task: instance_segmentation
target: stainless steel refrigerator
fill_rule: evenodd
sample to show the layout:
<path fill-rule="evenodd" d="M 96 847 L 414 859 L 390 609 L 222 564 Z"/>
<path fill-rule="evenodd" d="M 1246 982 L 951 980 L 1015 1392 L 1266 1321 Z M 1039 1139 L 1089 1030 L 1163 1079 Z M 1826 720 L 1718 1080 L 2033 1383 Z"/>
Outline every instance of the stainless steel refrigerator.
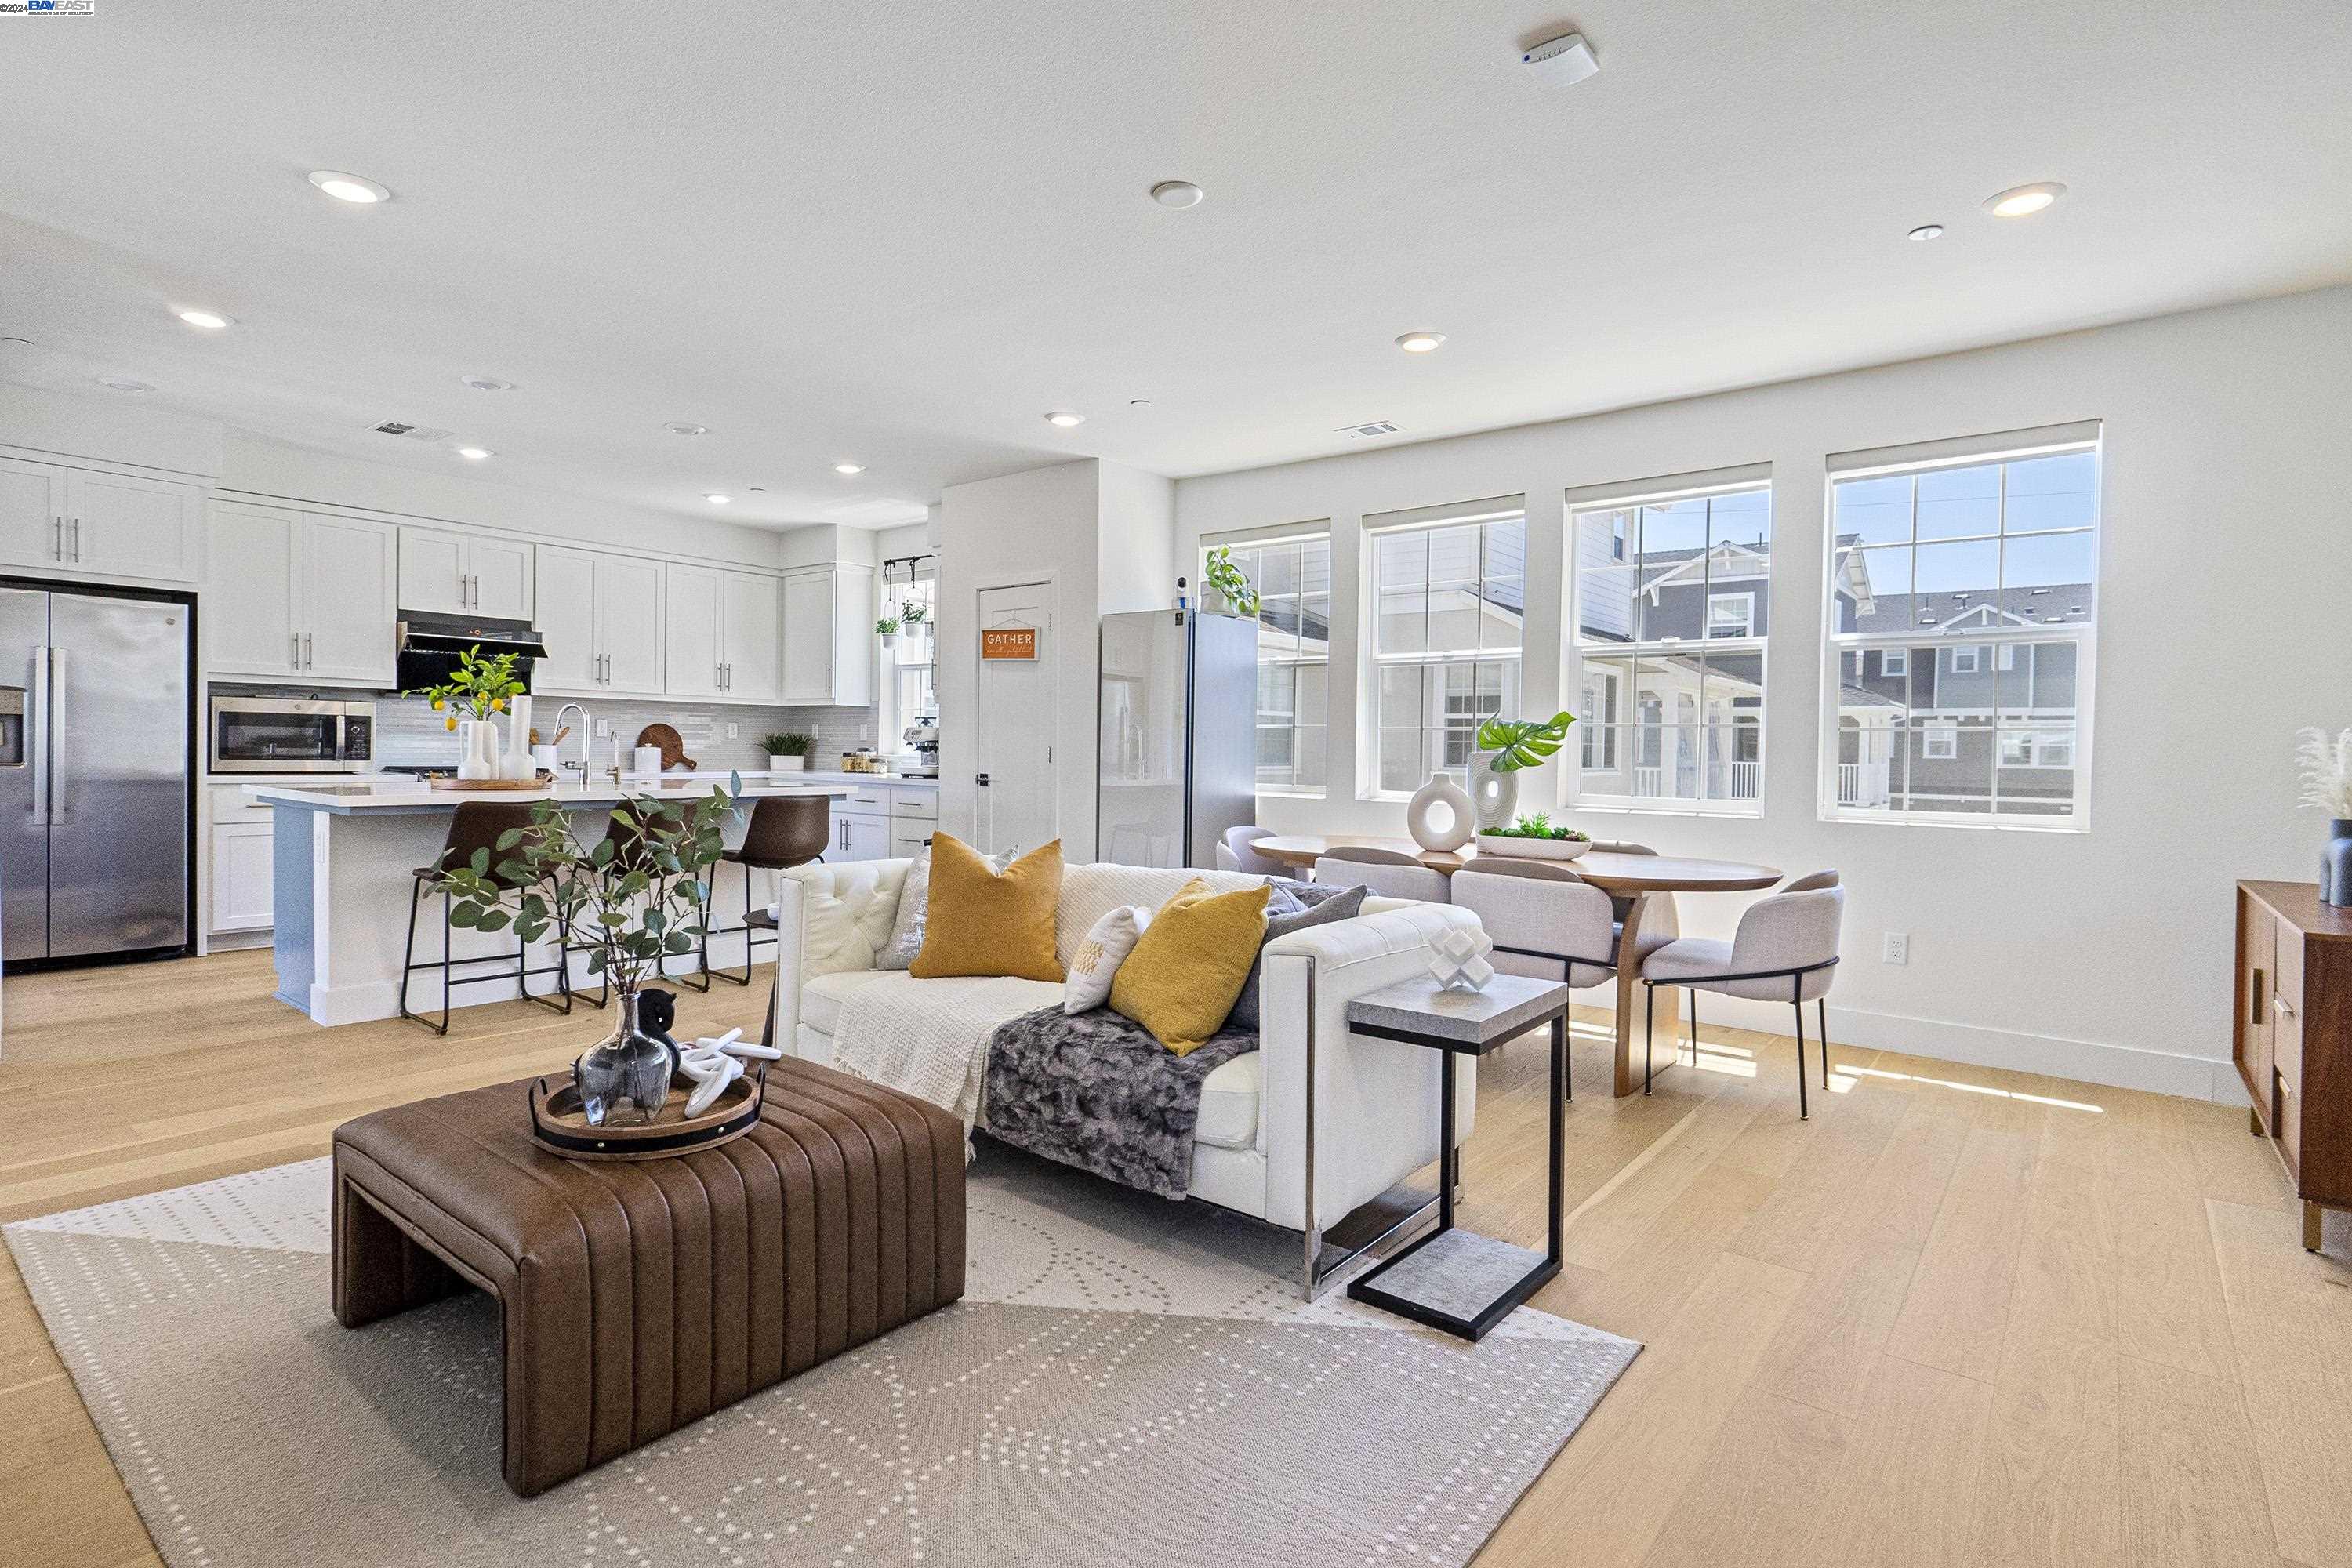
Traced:
<path fill-rule="evenodd" d="M 1097 856 L 1106 862 L 1167 867 L 1213 868 L 1215 847 L 1228 827 L 1255 822 L 1257 624 L 1250 618 L 1166 609 L 1102 616 L 1099 636 Z"/>
<path fill-rule="evenodd" d="M 9 963 L 185 949 L 188 942 L 192 819 L 190 718 L 193 610 L 184 601 L 76 590 L 0 585 L 0 959 Z"/>

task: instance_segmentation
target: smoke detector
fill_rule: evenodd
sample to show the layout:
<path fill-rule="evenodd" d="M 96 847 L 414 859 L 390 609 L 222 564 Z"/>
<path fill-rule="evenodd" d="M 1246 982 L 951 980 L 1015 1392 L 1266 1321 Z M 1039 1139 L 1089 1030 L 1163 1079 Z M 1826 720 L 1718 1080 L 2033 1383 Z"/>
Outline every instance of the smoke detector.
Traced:
<path fill-rule="evenodd" d="M 1601 67 L 1591 48 L 1580 34 L 1571 33 L 1540 43 L 1523 52 L 1521 62 L 1530 68 L 1536 78 L 1549 85 L 1564 86 L 1578 83 L 1596 74 Z"/>
<path fill-rule="evenodd" d="M 372 432 L 426 443 L 436 443 L 448 439 L 454 435 L 453 431 L 388 420 L 370 427 Z"/>
<path fill-rule="evenodd" d="M 1401 427 L 1391 422 L 1378 421 L 1352 426 L 1341 427 L 1336 432 L 1355 439 L 1375 438 L 1399 433 Z"/>

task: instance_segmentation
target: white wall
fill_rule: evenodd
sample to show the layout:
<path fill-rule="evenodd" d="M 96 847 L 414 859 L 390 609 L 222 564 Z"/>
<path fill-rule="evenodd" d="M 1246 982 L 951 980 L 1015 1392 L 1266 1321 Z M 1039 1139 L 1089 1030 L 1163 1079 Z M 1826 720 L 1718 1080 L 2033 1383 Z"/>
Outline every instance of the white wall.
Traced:
<path fill-rule="evenodd" d="M 1772 465 L 1775 611 L 1769 650 L 1765 805 L 1761 819 L 1578 813 L 1582 826 L 1676 852 L 1762 861 L 1794 873 L 1836 866 L 1849 886 L 1845 951 L 1832 999 L 1833 1039 L 2200 1096 L 2242 1100 L 2229 1058 L 2233 878 L 2310 879 L 2324 823 L 2296 807 L 2291 733 L 2301 724 L 2352 725 L 2352 289 L 2336 289 L 1868 371 L 1500 432 L 1178 482 L 1178 563 L 1195 563 L 1200 534 L 1328 516 L 1334 531 L 1333 707 L 1328 799 L 1261 801 L 1261 819 L 1276 826 L 1402 832 L 1401 805 L 1355 798 L 1362 515 L 1523 491 L 1529 506 L 1527 711 L 1549 713 L 1567 690 L 1559 663 L 1565 489 L 1754 463 Z M 1816 805 L 1826 454 L 2087 419 L 2104 420 L 2103 548 L 2091 831 L 2077 835 L 1819 821 Z M 1728 936 L 1743 899 L 1683 897 L 1684 930 Z M 1910 932 L 1908 967 L 1880 963 L 1880 935 Z M 1786 1030 L 1786 1010 L 1758 1009 L 1754 1023 Z"/>

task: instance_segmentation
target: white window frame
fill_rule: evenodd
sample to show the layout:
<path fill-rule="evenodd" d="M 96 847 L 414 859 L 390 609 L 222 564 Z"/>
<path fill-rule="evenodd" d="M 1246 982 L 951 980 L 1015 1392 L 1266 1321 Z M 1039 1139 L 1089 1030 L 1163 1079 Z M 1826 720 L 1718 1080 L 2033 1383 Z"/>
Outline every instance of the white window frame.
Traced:
<path fill-rule="evenodd" d="M 1924 761 L 1958 761 L 1959 729 L 1954 725 L 1927 725 L 1920 728 L 1919 756 Z"/>
<path fill-rule="evenodd" d="M 2095 503 L 2087 532 L 2092 542 L 2093 595 L 2102 591 L 2105 519 L 2103 428 L 2095 420 L 1827 458 L 1825 468 L 1822 623 L 1824 652 L 1819 737 L 1820 820 L 1833 822 L 2050 833 L 2088 833 L 2091 824 L 2098 618 L 2063 625 L 1987 626 L 1958 633 L 1844 634 L 1835 628 L 1838 556 L 1836 514 L 1838 482 L 1858 479 L 1975 466 L 2086 451 L 2092 455 Z M 1843 654 L 1914 648 L 1952 635 L 1996 649 L 1995 668 L 2016 645 L 2072 642 L 2075 651 L 2072 763 L 2031 764 L 2074 773 L 2073 811 L 2065 816 L 2000 812 L 2000 774 L 2018 769 L 2000 762 L 1999 733 L 2028 727 L 2028 721 L 2000 722 L 1997 707 L 1987 726 L 1993 731 L 1990 809 L 1983 814 L 1845 807 L 1838 805 L 1840 690 Z M 1928 711 L 1914 711 L 1911 726 L 1942 717 Z"/>
<path fill-rule="evenodd" d="M 1951 648 L 1950 671 L 1956 674 L 1980 674 L 1980 650 L 1979 645 L 1970 644 Z"/>
<path fill-rule="evenodd" d="M 1888 647 L 1881 650 L 1881 672 L 1883 678 L 1908 677 L 1908 647 Z"/>
<path fill-rule="evenodd" d="M 1755 631 L 1757 592 L 1707 596 L 1696 637 L 1616 641 L 1585 637 L 1578 529 L 1580 517 L 1593 513 L 1639 509 L 1651 504 L 1762 493 L 1770 521 L 1770 468 L 1759 466 L 1682 477 L 1685 482 L 1660 480 L 1570 491 L 1564 553 L 1570 580 L 1564 598 L 1563 635 L 1574 669 L 1566 689 L 1576 692 L 1579 721 L 1570 736 L 1585 727 L 1587 658 L 1697 657 L 1753 652 L 1759 660 L 1759 687 L 1769 684 L 1768 638 Z M 1586 788 L 1587 748 L 1580 739 L 1566 766 L 1571 804 L 1578 809 L 1647 815 L 1757 817 L 1763 814 L 1766 704 L 1754 709 L 1758 743 L 1754 795 L 1681 798 L 1604 792 Z M 1641 766 L 1640 726 L 1629 717 L 1616 739 L 1615 765 L 1605 770 L 1630 777 Z M 1745 601 L 1748 633 L 1737 637 L 1713 636 L 1713 605 L 1734 600 Z M 1708 773 L 1705 707 L 1699 710 L 1697 771 L 1703 789 Z M 1639 689 L 1622 692 L 1618 711 L 1632 715 L 1641 700 Z M 1769 563 L 1759 580 L 1769 606 L 1772 583 Z"/>
<path fill-rule="evenodd" d="M 1328 654 L 1329 632 L 1338 614 L 1338 584 L 1335 575 L 1330 580 L 1331 610 L 1326 625 L 1326 653 L 1319 658 L 1302 655 L 1286 658 L 1267 658 L 1261 647 L 1256 664 L 1260 671 L 1272 665 L 1286 668 L 1291 672 L 1293 773 L 1297 769 L 1297 749 L 1301 727 L 1297 721 L 1298 670 L 1316 667 L 1323 669 L 1324 708 L 1320 727 L 1324 735 L 1324 779 L 1320 784 L 1282 788 L 1255 787 L 1255 795 L 1262 798 L 1327 799 L 1331 790 L 1331 672 Z M 1201 536 L 1198 548 L 1203 564 L 1209 552 L 1223 547 L 1241 552 L 1275 544 L 1322 543 L 1336 561 L 1328 519 Z M 1255 722 L 1252 749 L 1254 771 L 1255 753 Z M 1254 679 L 1253 711 L 1255 702 Z"/>
<path fill-rule="evenodd" d="M 1358 694 L 1359 732 L 1357 799 L 1368 801 L 1405 801 L 1418 789 L 1391 790 L 1381 787 L 1382 730 L 1380 707 L 1385 671 L 1393 667 L 1428 668 L 1508 663 L 1517 666 L 1521 700 L 1525 701 L 1527 669 L 1525 651 L 1528 588 L 1525 545 L 1528 517 L 1523 495 L 1363 517 L 1359 581 L 1360 671 Z M 1383 537 L 1516 521 L 1522 524 L 1521 620 L 1519 645 L 1511 650 L 1494 648 L 1383 652 L 1380 646 L 1380 543 Z"/>
<path fill-rule="evenodd" d="M 1740 594 L 1710 595 L 1706 601 L 1706 639 L 1711 644 L 1724 640 L 1754 638 L 1755 593 L 1748 592 Z M 1738 631 L 1719 637 L 1717 630 L 1717 613 L 1718 608 L 1738 606 Z"/>

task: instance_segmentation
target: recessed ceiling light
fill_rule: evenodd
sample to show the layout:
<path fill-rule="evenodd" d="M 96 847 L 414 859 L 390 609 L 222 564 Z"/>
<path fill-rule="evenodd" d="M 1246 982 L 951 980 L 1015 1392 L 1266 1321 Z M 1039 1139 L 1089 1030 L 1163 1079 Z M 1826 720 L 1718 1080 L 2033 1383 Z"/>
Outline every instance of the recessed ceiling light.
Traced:
<path fill-rule="evenodd" d="M 457 448 L 459 456 L 470 460 L 482 460 L 495 455 L 488 449 L 475 446 L 464 446 Z"/>
<path fill-rule="evenodd" d="M 222 330 L 233 324 L 233 318 L 215 312 L 197 309 L 177 310 L 178 319 L 189 325 L 209 331 Z"/>
<path fill-rule="evenodd" d="M 1157 184 L 1150 190 L 1152 200 L 1164 206 L 1180 209 L 1195 206 L 1204 199 L 1204 192 L 1197 185 L 1188 181 L 1171 180 Z"/>
<path fill-rule="evenodd" d="M 701 437 L 710 434 L 709 428 L 702 425 L 681 421 L 667 423 L 663 427 L 667 432 L 678 437 Z"/>
<path fill-rule="evenodd" d="M 847 476 L 853 476 L 864 472 L 864 465 L 845 461 L 835 464 L 833 468 L 836 473 Z"/>
<path fill-rule="evenodd" d="M 1444 334 L 1423 330 L 1402 334 L 1395 340 L 1397 346 L 1408 353 L 1425 353 L 1433 351 L 1446 340 Z"/>
<path fill-rule="evenodd" d="M 1077 412 L 1061 410 L 1049 412 L 1045 416 L 1046 422 L 1058 427 L 1067 428 L 1076 426 L 1084 422 L 1085 416 Z"/>
<path fill-rule="evenodd" d="M 488 393 L 503 392 L 515 389 L 516 384 L 499 378 L 476 374 L 467 374 L 460 377 L 461 384 L 473 390 Z"/>
<path fill-rule="evenodd" d="M 1907 237 L 1912 240 L 1922 242 L 1934 240 L 1941 237 L 1945 231 L 1943 226 L 1937 224 L 1927 224 L 1914 228 L 1908 232 Z"/>
<path fill-rule="evenodd" d="M 131 378 L 118 376 L 101 376 L 97 378 L 99 384 L 112 390 L 128 393 L 142 393 L 154 390 L 153 385 Z"/>
<path fill-rule="evenodd" d="M 713 504 L 723 505 L 730 503 L 732 498 L 726 493 L 706 493 L 703 499 Z"/>
<path fill-rule="evenodd" d="M 310 173 L 309 182 L 323 193 L 340 201 L 356 205 L 375 205 L 389 200 L 392 194 L 387 188 L 376 183 L 353 174 L 324 170 Z"/>
<path fill-rule="evenodd" d="M 2011 188 L 1984 200 L 1983 206 L 1996 216 L 2018 217 L 2040 212 L 2053 205 L 2067 190 L 2063 184 L 2056 182 L 2044 182 Z"/>

